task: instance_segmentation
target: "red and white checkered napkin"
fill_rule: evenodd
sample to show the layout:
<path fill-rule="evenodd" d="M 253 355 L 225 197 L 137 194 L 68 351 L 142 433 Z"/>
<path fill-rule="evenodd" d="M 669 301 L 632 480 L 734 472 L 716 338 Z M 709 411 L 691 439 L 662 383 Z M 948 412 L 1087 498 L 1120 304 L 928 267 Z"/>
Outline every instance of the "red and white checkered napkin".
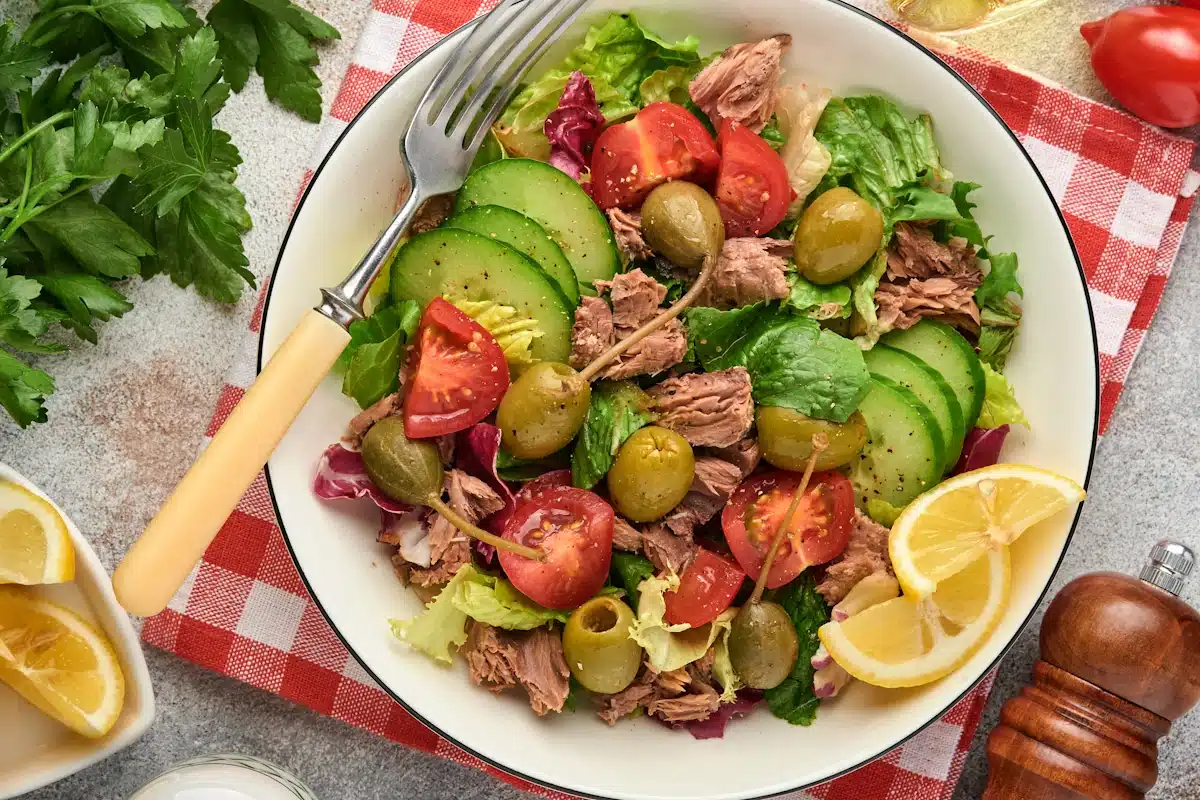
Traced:
<path fill-rule="evenodd" d="M 1106 426 L 1174 262 L 1200 176 L 1188 170 L 1196 144 L 1166 134 L 1117 111 L 1082 98 L 972 52 L 946 44 L 944 59 L 982 93 L 1018 134 L 1040 168 L 1064 212 L 1084 264 L 1095 314 L 1101 357 L 1101 431 Z M 261 474 L 166 612 L 146 621 L 142 636 L 149 643 L 405 745 L 483 769 L 544 797 L 565 797 L 496 771 L 425 728 L 388 697 L 348 654 L 307 595 L 288 555 Z M 352 118 L 388 79 L 439 38 L 472 18 L 480 9 L 479 0 L 374 0 L 374 8 L 321 136 L 312 164 L 318 164 Z M 794 798 L 895 798 L 929 800 L 951 796 L 992 682 L 990 677 L 942 718 L 904 746 L 849 775 L 797 794 Z M 246 346 L 225 387 L 207 435 L 211 437 L 240 398 L 254 373 L 262 300 L 246 335 Z"/>

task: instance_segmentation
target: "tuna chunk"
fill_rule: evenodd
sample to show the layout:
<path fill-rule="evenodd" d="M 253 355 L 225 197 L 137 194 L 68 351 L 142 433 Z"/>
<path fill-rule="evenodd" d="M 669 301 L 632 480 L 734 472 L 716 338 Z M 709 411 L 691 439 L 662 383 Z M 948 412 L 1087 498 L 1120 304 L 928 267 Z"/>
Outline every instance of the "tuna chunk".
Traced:
<path fill-rule="evenodd" d="M 695 528 L 708 522 L 725 506 L 731 494 L 745 476 L 739 465 L 713 455 L 698 455 L 695 460 L 695 474 L 688 493 L 676 508 L 667 514 L 663 521 L 669 530 L 679 536 L 691 537 Z"/>
<path fill-rule="evenodd" d="M 614 549 L 637 553 L 642 551 L 642 534 L 630 523 L 622 517 L 616 516 L 614 522 L 613 545 Z"/>
<path fill-rule="evenodd" d="M 747 42 L 731 46 L 692 80 L 689 90 L 692 99 L 718 128 L 726 119 L 746 126 L 756 133 L 761 132 L 773 115 L 778 98 L 780 80 L 782 72 L 781 59 L 792 40 L 789 35 L 782 34 L 756 42 Z"/>
<path fill-rule="evenodd" d="M 644 707 L 654 697 L 656 690 L 654 685 L 655 673 L 643 666 L 638 676 L 630 686 L 618 693 L 606 695 L 597 695 L 597 712 L 601 719 L 610 725 Z"/>
<path fill-rule="evenodd" d="M 569 691 L 569 672 L 564 656 L 560 635 L 544 627 L 522 632 L 507 632 L 479 622 L 473 622 L 464 651 L 470 676 L 475 683 L 496 692 L 512 688 L 519 684 L 525 688 L 532 708 L 539 716 L 561 711 Z"/>
<path fill-rule="evenodd" d="M 648 662 L 644 663 L 634 683 L 620 693 L 599 696 L 598 715 L 610 725 L 640 708 L 668 723 L 674 723 L 705 719 L 720 706 L 720 697 L 711 680 L 711 669 L 715 652 L 710 648 L 703 658 L 682 668 L 668 672 L 658 672 Z"/>
<path fill-rule="evenodd" d="M 753 423 L 754 413 L 749 372 L 741 366 L 710 373 L 694 373 L 667 379 L 649 390 L 653 403 L 653 409 L 660 414 L 657 424 L 677 432 L 695 446 L 727 447 L 735 444 L 746 435 Z"/>
<path fill-rule="evenodd" d="M 471 560 L 470 540 L 439 514 L 431 515 L 428 541 L 431 561 L 429 568 L 412 568 L 408 577 L 411 582 L 422 587 L 445 583 L 465 564 Z M 486 483 L 459 470 L 453 469 L 446 472 L 445 487 L 451 507 L 469 521 L 475 523 L 503 508 L 505 503 Z"/>
<path fill-rule="evenodd" d="M 816 588 L 830 606 L 839 603 L 860 580 L 877 571 L 892 572 L 888 549 L 889 529 L 873 521 L 867 516 L 856 510 L 850 538 L 845 551 L 826 567 L 824 578 Z"/>
<path fill-rule="evenodd" d="M 743 479 L 753 471 L 759 463 L 761 455 L 757 440 L 753 438 L 746 438 L 729 447 L 714 449 L 711 454 L 736 465 L 739 469 Z"/>
<path fill-rule="evenodd" d="M 690 531 L 685 535 L 680 535 L 673 532 L 663 523 L 651 523 L 642 530 L 642 542 L 645 555 L 659 571 L 669 571 L 679 575 L 685 570 L 695 556 L 697 548 Z"/>
<path fill-rule="evenodd" d="M 606 211 L 610 225 L 613 231 L 616 244 L 626 264 L 634 261 L 651 259 L 653 252 L 643 238 L 641 213 L 634 211 L 625 211 L 618 208 L 611 208 Z"/>
<path fill-rule="evenodd" d="M 403 401 L 401 393 L 393 393 L 385 396 L 375 403 L 352 418 L 348 424 L 348 431 L 343 437 L 344 442 L 356 448 L 361 447 L 362 439 L 375 423 L 387 417 L 401 413 Z"/>
<path fill-rule="evenodd" d="M 436 228 L 449 217 L 452 212 L 455 201 L 455 194 L 448 194 L 435 196 L 424 202 L 417 211 L 409 227 L 409 234 L 414 235 L 425 232 Z"/>
<path fill-rule="evenodd" d="M 876 290 L 875 298 L 881 330 L 907 329 L 923 318 L 930 317 L 973 331 L 978 331 L 980 322 L 979 310 L 973 295 L 983 279 L 974 248 L 964 239 L 955 237 L 944 243 L 936 241 L 928 228 L 917 224 L 899 223 L 896 227 L 895 238 L 889 250 L 886 274 Z"/>
<path fill-rule="evenodd" d="M 741 237 L 726 240 L 709 284 L 697 302 L 698 305 L 729 309 L 764 301 L 780 299 L 789 296 L 790 288 L 784 271 L 793 250 L 792 241 L 769 238 Z"/>
<path fill-rule="evenodd" d="M 610 294 L 611 308 L 600 298 L 585 298 L 577 310 L 572 335 L 571 366 L 583 368 L 615 343 L 623 339 L 660 313 L 660 306 L 666 295 L 666 288 L 640 270 L 636 269 L 616 276 L 612 281 L 596 281 L 597 291 Z M 600 373 L 600 377 L 614 380 L 659 373 L 682 361 L 687 351 L 686 331 L 678 320 L 672 320 L 636 344 Z"/>

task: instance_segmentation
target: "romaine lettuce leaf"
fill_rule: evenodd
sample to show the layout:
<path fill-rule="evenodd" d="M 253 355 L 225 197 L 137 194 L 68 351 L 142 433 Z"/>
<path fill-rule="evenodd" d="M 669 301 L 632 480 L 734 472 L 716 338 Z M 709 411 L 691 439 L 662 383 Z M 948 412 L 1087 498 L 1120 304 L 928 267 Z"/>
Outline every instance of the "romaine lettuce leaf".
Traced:
<path fill-rule="evenodd" d="M 852 290 L 852 301 L 853 307 L 852 330 L 856 335 L 854 340 L 862 349 L 869 349 L 874 346 L 881 334 L 874 297 L 875 292 L 883 275 L 886 271 L 887 259 L 887 250 L 880 250 L 872 261 L 849 279 Z"/>
<path fill-rule="evenodd" d="M 808 416 L 843 422 L 852 414 L 868 390 L 869 377 L 861 351 L 853 342 L 821 327 L 814 320 L 794 315 L 773 304 L 760 303 L 728 311 L 706 308 L 691 308 L 687 313 L 690 345 L 700 363 L 710 372 L 743 365 L 749 372 L 755 401 L 762 405 L 792 408 Z"/>
<path fill-rule="evenodd" d="M 614 551 L 612 555 L 611 570 L 625 589 L 632 608 L 636 611 L 638 607 L 639 588 L 642 582 L 654 575 L 655 569 L 652 563 L 642 556 L 624 552 Z"/>
<path fill-rule="evenodd" d="M 668 572 L 665 576 L 647 578 L 640 583 L 637 615 L 630 629 L 630 637 L 645 649 L 650 664 L 659 671 L 666 672 L 678 669 L 701 658 L 724 631 L 728 630 L 736 613 L 735 609 L 727 609 L 711 623 L 695 628 L 685 624 L 671 626 L 665 622 L 665 592 L 677 590 L 680 582 L 678 576 Z"/>
<path fill-rule="evenodd" d="M 1029 422 L 1015 396 L 1012 386 L 1004 376 L 985 362 L 983 366 L 986 381 L 984 400 L 976 426 L 980 428 L 996 428 L 1006 425 L 1022 425 L 1028 428 Z"/>
<path fill-rule="evenodd" d="M 448 298 L 453 305 L 487 330 L 496 340 L 505 356 L 506 362 L 511 365 L 534 363 L 531 351 L 534 341 L 544 335 L 537 323 L 532 317 L 519 312 L 513 307 L 504 305 L 494 300 L 471 301 L 463 299 Z"/>

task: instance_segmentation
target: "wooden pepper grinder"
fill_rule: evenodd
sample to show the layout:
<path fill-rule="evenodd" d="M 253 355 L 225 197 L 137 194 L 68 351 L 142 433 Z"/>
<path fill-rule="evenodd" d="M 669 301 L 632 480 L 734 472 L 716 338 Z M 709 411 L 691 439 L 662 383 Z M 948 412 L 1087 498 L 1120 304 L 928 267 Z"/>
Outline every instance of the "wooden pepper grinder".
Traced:
<path fill-rule="evenodd" d="M 1041 658 L 1033 667 L 1033 682 L 1002 707 L 999 724 L 988 737 L 989 779 L 983 800 L 1140 800 L 1157 780 L 1157 741 L 1170 730 L 1171 723 L 1200 701 L 1200 614 L 1177 597 L 1195 561 L 1192 551 L 1179 543 L 1160 541 L 1137 579 L 1117 573 L 1094 573 L 1077 578 L 1062 589 L 1049 606 L 1040 631 Z"/>

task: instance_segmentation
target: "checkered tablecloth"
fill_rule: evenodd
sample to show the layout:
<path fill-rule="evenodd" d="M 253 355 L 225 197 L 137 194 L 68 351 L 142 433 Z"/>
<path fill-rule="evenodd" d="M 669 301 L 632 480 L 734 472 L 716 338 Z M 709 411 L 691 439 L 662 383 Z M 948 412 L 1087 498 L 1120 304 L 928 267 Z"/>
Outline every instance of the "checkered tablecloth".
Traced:
<path fill-rule="evenodd" d="M 983 94 L 1018 135 L 1042 171 L 1067 219 L 1085 268 L 1095 314 L 1101 361 L 1101 432 L 1105 429 L 1172 268 L 1200 176 L 1188 169 L 1196 145 L 948 42 L 937 43 L 945 60 Z M 144 624 L 144 641 L 402 744 L 479 768 L 544 797 L 565 797 L 494 770 L 438 736 L 411 717 L 366 675 L 338 640 L 310 600 L 289 557 L 261 474 L 168 609 Z M 351 120 L 388 79 L 436 41 L 481 11 L 479 0 L 376 0 L 311 162 L 318 165 Z M 794 798 L 932 800 L 951 796 L 991 685 L 990 677 L 942 718 L 905 745 L 847 776 L 796 794 Z M 212 436 L 238 401 L 255 370 L 262 311 L 261 297 L 246 334 L 245 349 L 234 367 L 206 435 Z M 311 168 L 300 177 L 302 193 L 312 176 Z"/>

